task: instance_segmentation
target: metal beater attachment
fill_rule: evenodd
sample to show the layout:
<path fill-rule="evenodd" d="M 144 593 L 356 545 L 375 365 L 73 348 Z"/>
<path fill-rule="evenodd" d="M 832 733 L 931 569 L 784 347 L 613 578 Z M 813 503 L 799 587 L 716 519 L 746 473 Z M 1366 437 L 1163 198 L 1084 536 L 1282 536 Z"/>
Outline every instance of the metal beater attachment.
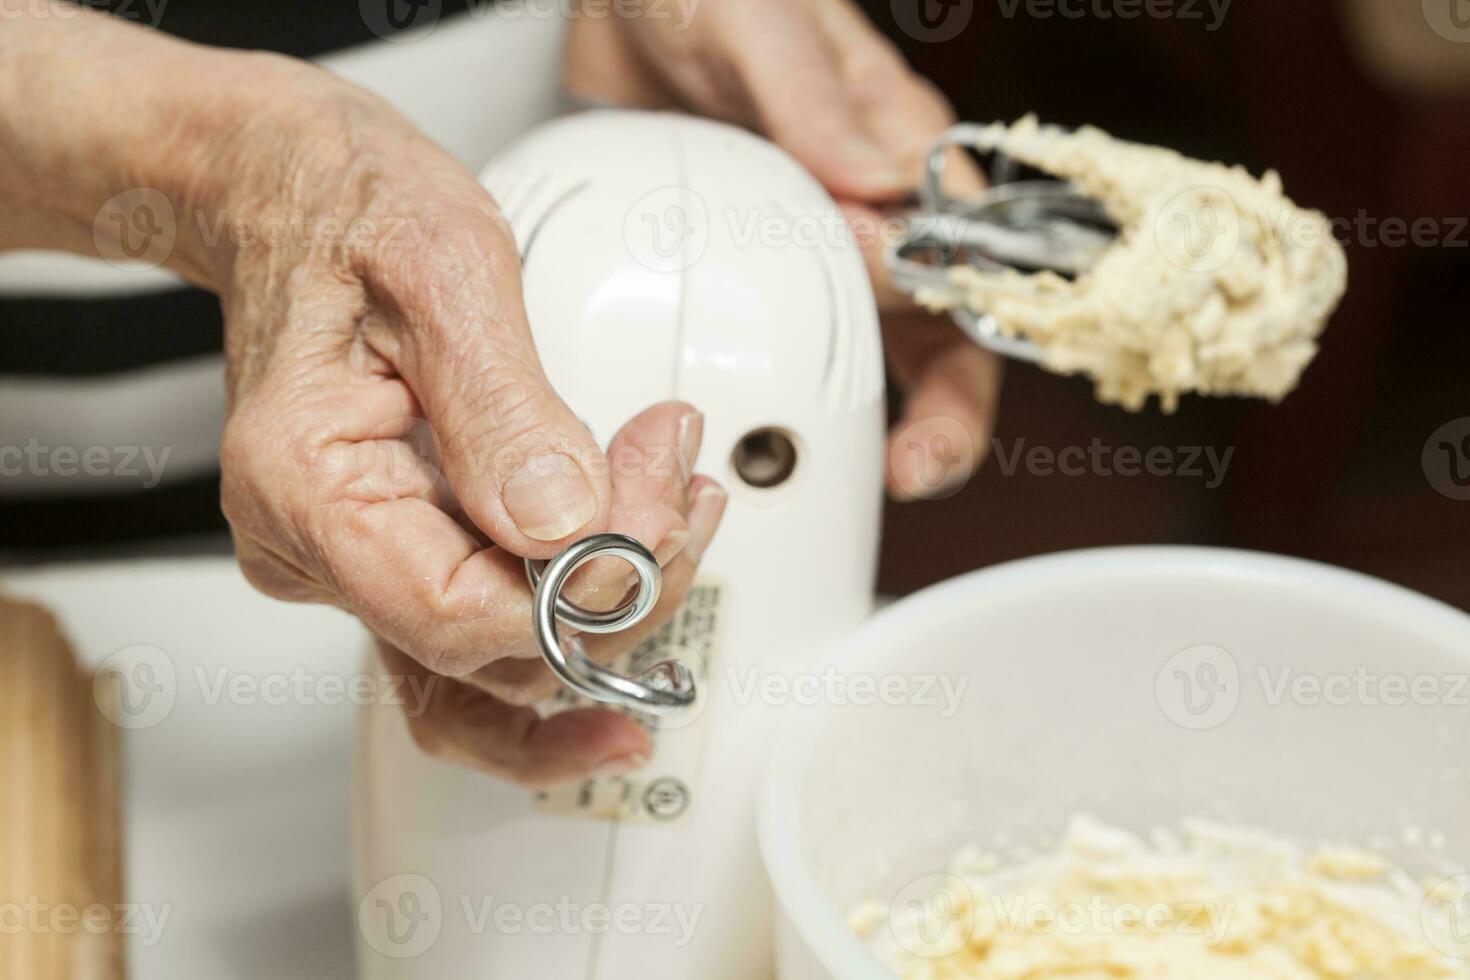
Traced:
<path fill-rule="evenodd" d="M 628 629 L 643 619 L 656 606 L 661 590 L 661 570 L 653 554 L 634 538 L 619 534 L 605 533 L 588 537 L 571 545 L 549 562 L 526 560 L 527 575 L 534 592 L 533 614 L 535 631 L 544 659 L 556 675 L 571 689 L 597 701 L 657 715 L 670 715 L 693 704 L 697 692 L 688 668 L 679 661 L 664 661 L 631 678 L 607 669 L 589 659 L 578 639 L 558 636 L 557 620 L 583 633 L 613 633 Z M 561 597 L 560 592 L 572 573 L 592 559 L 605 556 L 621 558 L 633 567 L 639 582 L 634 597 L 613 611 L 601 612 L 588 611 Z"/>
<path fill-rule="evenodd" d="M 1027 273 L 1049 270 L 1072 279 L 1089 269 L 1115 240 L 1117 231 L 1101 206 L 1069 183 L 1052 179 L 1016 180 L 1017 166 L 1011 159 L 995 153 L 991 168 L 989 191 L 971 199 L 948 196 L 941 186 L 947 158 L 955 148 L 985 151 L 980 139 L 985 127 L 963 123 L 942 134 L 929 153 L 918 211 L 911 215 L 906 236 L 888 250 L 887 263 L 897 287 L 913 296 L 925 290 L 942 294 L 952 289 L 946 270 L 960 264 L 990 272 L 1015 271 Z M 1007 356 L 1036 363 L 1043 357 L 1036 344 L 1002 334 L 993 317 L 958 306 L 951 313 L 956 322 L 976 343 Z"/>

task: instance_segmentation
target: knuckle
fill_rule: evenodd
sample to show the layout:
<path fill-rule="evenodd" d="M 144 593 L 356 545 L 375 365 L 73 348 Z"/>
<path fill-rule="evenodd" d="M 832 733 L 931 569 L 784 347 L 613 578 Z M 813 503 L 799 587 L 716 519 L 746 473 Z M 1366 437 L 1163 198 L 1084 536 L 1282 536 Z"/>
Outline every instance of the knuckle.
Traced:
<path fill-rule="evenodd" d="M 278 423 L 276 413 L 255 405 L 243 405 L 232 412 L 226 423 L 220 445 L 221 507 L 229 523 L 265 537 L 269 536 L 269 525 L 280 523 L 300 502 L 300 498 L 316 484 L 308 475 L 316 454 L 305 448 L 315 444 L 297 437 Z"/>
<path fill-rule="evenodd" d="M 849 54 L 847 77 L 850 83 L 892 88 L 897 85 L 915 86 L 920 84 L 919 78 L 910 67 L 900 51 L 887 38 L 875 37 L 873 43 Z"/>
<path fill-rule="evenodd" d="M 243 554 L 238 556 L 237 563 L 245 579 L 255 590 L 274 599 L 292 602 L 303 601 L 309 590 L 282 569 L 270 558 L 257 554 Z"/>
<path fill-rule="evenodd" d="M 221 510 L 226 520 L 233 528 L 243 531 L 256 531 L 251 525 L 251 518 L 254 509 L 249 504 L 249 495 L 245 493 L 236 480 L 222 470 L 220 500 Z"/>
<path fill-rule="evenodd" d="M 370 276 L 381 280 L 392 292 L 420 300 L 426 312 L 443 312 L 455 308 L 465 315 L 475 308 L 475 297 L 483 294 L 480 313 L 492 313 L 492 297 L 483 290 L 466 290 L 475 283 L 519 282 L 519 257 L 510 227 L 488 194 L 472 183 L 467 189 L 472 196 L 451 193 L 441 204 L 423 209 L 416 215 L 411 235 L 399 236 L 373 251 L 369 265 Z M 443 324 L 452 328 L 462 324 Z"/>
<path fill-rule="evenodd" d="M 482 665 L 479 658 L 464 649 L 442 643 L 434 643 L 422 649 L 416 659 L 436 674 L 447 677 L 458 678 L 471 674 Z"/>
<path fill-rule="evenodd" d="M 299 473 L 308 473 L 319 468 L 324 454 L 329 447 L 342 438 L 343 434 L 340 424 L 334 417 L 318 412 L 309 412 L 293 428 L 288 439 L 289 457 Z"/>
<path fill-rule="evenodd" d="M 446 761 L 453 761 L 442 730 L 437 721 L 426 716 L 415 717 L 407 716 L 406 718 L 411 739 L 419 750 L 429 757 Z"/>
<path fill-rule="evenodd" d="M 242 407 L 233 412 L 225 424 L 220 447 L 220 463 L 222 473 L 227 476 L 247 476 L 263 457 L 264 427 L 256 410 Z"/>
<path fill-rule="evenodd" d="M 369 504 L 341 508 L 340 532 L 343 544 L 354 544 L 374 539 L 392 530 L 387 509 Z"/>

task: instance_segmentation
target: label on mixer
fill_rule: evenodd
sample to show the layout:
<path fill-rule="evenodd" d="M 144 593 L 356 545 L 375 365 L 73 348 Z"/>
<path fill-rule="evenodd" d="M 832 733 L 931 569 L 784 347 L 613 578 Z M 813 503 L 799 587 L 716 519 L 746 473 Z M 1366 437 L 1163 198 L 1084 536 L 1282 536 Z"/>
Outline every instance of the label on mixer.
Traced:
<path fill-rule="evenodd" d="M 676 658 L 687 666 L 696 686 L 696 701 L 690 708 L 671 717 L 653 717 L 625 710 L 647 729 L 653 748 L 651 760 L 644 768 L 629 774 L 588 778 L 580 783 L 538 792 L 535 805 L 543 812 L 594 819 L 652 823 L 673 823 L 692 810 L 698 788 L 708 730 L 706 712 L 719 653 L 724 611 L 725 586 L 716 580 L 701 577 L 692 584 L 679 610 L 654 635 L 612 664 L 611 669 L 632 676 L 662 661 Z M 542 706 L 549 713 L 599 704 L 565 689 Z"/>

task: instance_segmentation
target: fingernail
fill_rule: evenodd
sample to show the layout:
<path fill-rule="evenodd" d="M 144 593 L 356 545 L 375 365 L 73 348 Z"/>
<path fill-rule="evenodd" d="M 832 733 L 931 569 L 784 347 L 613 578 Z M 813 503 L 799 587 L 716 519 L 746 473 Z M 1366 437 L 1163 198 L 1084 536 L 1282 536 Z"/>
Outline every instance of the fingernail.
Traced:
<path fill-rule="evenodd" d="M 946 468 L 938 482 L 930 482 L 920 479 L 916 487 L 904 487 L 915 500 L 936 501 L 954 496 L 969 483 L 972 473 L 967 469 L 950 466 L 942 460 L 938 460 L 931 455 L 930 460 Z"/>
<path fill-rule="evenodd" d="M 678 420 L 677 435 L 682 473 L 686 477 L 692 473 L 700 450 L 703 435 L 704 417 L 701 412 L 691 411 Z"/>
<path fill-rule="evenodd" d="M 639 753 L 618 757 L 599 764 L 591 773 L 592 778 L 601 778 L 626 775 L 642 768 L 649 762 L 649 756 Z"/>
<path fill-rule="evenodd" d="M 570 456 L 560 453 L 549 453 L 531 459 L 504 484 L 502 498 L 505 508 L 522 533 L 535 540 L 549 541 L 564 538 L 588 523 L 596 513 L 597 503 L 592 487 L 582 470 Z"/>
<path fill-rule="evenodd" d="M 654 551 L 661 565 L 665 564 L 680 553 L 686 546 L 691 536 L 691 531 L 682 529 L 669 531 Z"/>
<path fill-rule="evenodd" d="M 713 507 L 718 504 L 722 505 L 728 498 L 728 493 L 721 484 L 711 482 L 704 485 L 695 496 L 696 503 L 703 501 L 706 507 Z"/>

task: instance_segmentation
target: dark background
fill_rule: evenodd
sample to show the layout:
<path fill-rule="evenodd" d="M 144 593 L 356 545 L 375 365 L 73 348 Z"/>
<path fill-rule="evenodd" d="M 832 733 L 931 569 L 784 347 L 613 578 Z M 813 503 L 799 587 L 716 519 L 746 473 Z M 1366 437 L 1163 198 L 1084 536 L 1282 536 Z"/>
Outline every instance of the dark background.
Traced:
<path fill-rule="evenodd" d="M 1019 439 L 1058 450 L 1100 437 L 1105 446 L 1235 448 L 1226 482 L 1214 491 L 1183 477 L 1083 477 L 1004 475 L 993 458 L 976 481 L 949 501 L 888 507 L 881 588 L 899 594 L 981 565 L 1060 549 L 1135 543 L 1199 543 L 1261 549 L 1317 559 L 1381 576 L 1470 609 L 1470 504 L 1437 493 L 1426 476 L 1422 454 L 1431 433 L 1470 412 L 1470 232 L 1461 231 L 1458 247 L 1391 247 L 1367 236 L 1347 241 L 1350 290 L 1300 388 L 1278 407 L 1189 397 L 1175 415 L 1137 414 L 1095 403 L 1088 383 L 1014 363 L 1008 370 L 997 435 L 1009 453 Z M 975 0 L 971 22 L 957 38 L 940 43 L 918 41 L 895 28 L 898 11 L 886 1 L 868 0 L 869 12 L 952 100 L 963 120 L 1011 120 L 1032 111 L 1051 123 L 1096 125 L 1125 138 L 1168 145 L 1195 156 L 1279 171 L 1292 198 L 1334 217 L 1436 218 L 1448 236 L 1453 216 L 1470 216 L 1470 84 L 1429 92 L 1395 86 L 1358 54 L 1343 5 L 1333 0 L 1235 0 L 1216 32 L 1203 20 L 1036 17 L 996 0 Z M 1425 29 L 1418 1 L 1375 0 L 1400 7 L 1430 44 L 1453 44 Z"/>

